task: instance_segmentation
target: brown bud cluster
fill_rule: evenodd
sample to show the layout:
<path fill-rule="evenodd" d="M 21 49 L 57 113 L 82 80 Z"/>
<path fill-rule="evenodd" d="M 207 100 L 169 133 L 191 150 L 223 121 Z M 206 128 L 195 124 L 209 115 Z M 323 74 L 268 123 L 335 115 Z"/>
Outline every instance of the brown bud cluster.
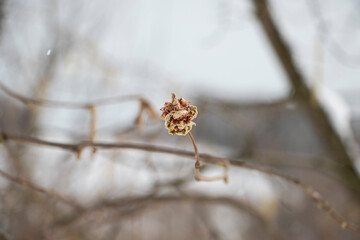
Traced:
<path fill-rule="evenodd" d="M 174 93 L 172 93 L 172 99 L 171 103 L 166 101 L 163 108 L 160 109 L 162 112 L 161 118 L 165 120 L 165 126 L 170 134 L 182 135 L 184 136 L 191 130 L 193 125 L 197 125 L 192 121 L 197 116 L 198 112 L 196 106 L 189 105 L 191 101 L 187 101 L 183 98 L 177 99 Z"/>

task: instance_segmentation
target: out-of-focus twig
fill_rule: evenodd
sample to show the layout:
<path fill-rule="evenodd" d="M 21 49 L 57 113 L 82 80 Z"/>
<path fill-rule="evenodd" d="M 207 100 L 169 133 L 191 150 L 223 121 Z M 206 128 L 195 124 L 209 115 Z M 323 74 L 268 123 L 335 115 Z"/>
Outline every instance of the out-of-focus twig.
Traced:
<path fill-rule="evenodd" d="M 88 109 L 93 106 L 100 106 L 117 104 L 122 103 L 125 101 L 130 101 L 144 99 L 137 95 L 133 95 L 119 96 L 110 98 L 100 99 L 88 102 L 74 102 L 62 101 L 58 101 L 43 99 L 36 99 L 23 96 L 11 90 L 6 86 L 0 82 L 0 89 L 8 95 L 14 98 L 28 106 L 37 106 L 57 108 L 80 109 Z"/>
<path fill-rule="evenodd" d="M 62 202 L 67 205 L 71 206 L 77 209 L 77 210 L 81 210 L 83 208 L 82 207 L 73 201 L 68 199 L 64 197 L 60 194 L 55 192 L 50 192 L 44 188 L 41 187 L 25 179 L 13 176 L 0 169 L 0 175 L 10 181 L 18 184 L 24 187 L 24 188 L 28 188 L 34 191 L 45 194 Z"/>
<path fill-rule="evenodd" d="M 0 138 L 4 141 L 16 142 L 18 143 L 39 145 L 58 148 L 66 150 L 71 151 L 77 154 L 87 147 L 93 147 L 105 149 L 134 149 L 152 152 L 167 153 L 182 156 L 192 157 L 194 153 L 190 151 L 187 151 L 179 149 L 171 148 L 160 146 L 156 146 L 147 144 L 131 143 L 115 143 L 95 142 L 85 141 L 72 144 L 70 143 L 63 143 L 44 140 L 37 138 L 22 136 L 18 136 L 7 133 L 4 131 L 0 131 Z M 209 163 L 222 164 L 225 158 L 216 157 L 208 154 L 199 154 L 201 158 L 205 161 Z"/>
<path fill-rule="evenodd" d="M 75 152 L 77 153 L 85 147 L 93 147 L 109 149 L 116 149 L 123 148 L 141 150 L 146 151 L 172 154 L 182 156 L 191 157 L 193 156 L 193 152 L 170 148 L 145 144 L 125 143 L 114 143 L 84 142 L 76 144 L 60 143 L 47 141 L 35 138 L 14 136 L 1 131 L 3 141 L 12 141 L 21 143 L 34 144 L 59 148 Z M 315 201 L 320 208 L 337 222 L 344 228 L 348 229 L 360 235 L 360 229 L 357 225 L 353 224 L 348 221 L 335 211 L 322 195 L 311 186 L 304 183 L 296 179 L 285 176 L 257 166 L 252 166 L 248 164 L 234 160 L 230 160 L 231 165 L 232 165 L 247 169 L 251 169 L 268 175 L 274 177 L 280 178 L 287 182 L 294 184 L 300 187 L 309 197 Z M 199 154 L 199 157 L 203 158 L 204 161 L 217 164 L 221 164 L 227 158 L 222 158 L 205 154 Z"/>
<path fill-rule="evenodd" d="M 97 123 L 96 119 L 97 117 L 96 110 L 95 106 L 91 106 L 90 105 L 89 110 L 91 116 L 90 133 L 90 141 L 93 142 L 95 141 L 96 133 L 96 121 Z"/>
<path fill-rule="evenodd" d="M 348 221 L 338 213 L 336 211 L 324 197 L 316 190 L 312 186 L 302 182 L 297 179 L 293 178 L 280 174 L 274 172 L 267 169 L 262 168 L 258 166 L 251 166 L 251 165 L 234 161 L 231 165 L 237 165 L 247 169 L 250 169 L 255 171 L 260 172 L 273 177 L 276 177 L 298 186 L 299 187 L 304 190 L 304 191 L 317 205 L 317 207 L 327 213 L 332 218 L 344 229 L 348 229 L 360 235 L 360 227 Z"/>
<path fill-rule="evenodd" d="M 90 128 L 90 141 L 93 142 L 95 141 L 97 125 L 97 120 L 96 107 L 94 106 L 90 106 L 89 109 L 91 119 Z M 95 154 L 96 153 L 96 149 L 97 148 L 93 147 L 93 152 L 91 153 Z"/>
<path fill-rule="evenodd" d="M 64 218 L 57 221 L 52 224 L 52 228 L 63 227 L 72 223 L 92 213 L 108 209 L 120 209 L 125 207 L 128 208 L 130 207 L 132 213 L 136 213 L 138 209 L 139 210 L 144 210 L 144 207 L 152 207 L 155 205 L 167 203 L 201 204 L 218 204 L 227 206 L 232 207 L 239 211 L 245 212 L 255 219 L 263 226 L 266 231 L 271 231 L 271 225 L 250 205 L 238 199 L 230 197 L 223 196 L 217 197 L 202 195 L 198 195 L 194 194 L 183 196 L 166 195 L 160 196 L 156 196 L 153 194 L 143 196 L 137 197 L 124 197 L 116 199 L 109 201 L 102 201 L 84 211 L 80 212 L 74 214 Z"/>
<path fill-rule="evenodd" d="M 307 5 L 313 17 L 316 22 L 316 26 L 318 33 L 317 33 L 322 40 L 327 43 L 328 47 L 330 53 L 334 55 L 336 60 L 337 60 L 342 64 L 352 67 L 358 67 L 360 63 L 360 54 L 351 54 L 347 52 L 344 48 L 345 44 L 339 43 L 332 35 L 330 25 L 325 19 L 321 10 L 320 3 L 318 0 L 307 0 Z"/>
<path fill-rule="evenodd" d="M 350 186 L 354 187 L 353 195 L 360 199 L 360 180 L 353 164 L 355 160 L 353 157 L 357 155 L 354 151 L 355 148 L 347 147 L 345 142 L 341 138 L 332 123 L 324 108 L 318 104 L 313 104 L 313 99 L 311 91 L 307 85 L 305 79 L 294 60 L 292 56 L 291 51 L 277 27 L 270 11 L 267 0 L 253 0 L 256 14 L 261 25 L 278 58 L 281 63 L 289 81 L 295 92 L 295 96 L 304 106 L 315 125 L 321 139 L 335 160 L 342 164 L 342 168 L 338 168 L 338 172 L 341 174 L 343 181 Z"/>
<path fill-rule="evenodd" d="M 277 111 L 280 109 L 288 108 L 290 106 L 296 103 L 295 98 L 291 95 L 282 98 L 276 99 L 269 101 L 253 101 L 244 99 L 240 102 L 232 101 L 226 101 L 222 99 L 213 98 L 206 98 L 206 102 L 204 101 L 200 101 L 199 104 L 202 108 L 206 108 L 207 106 L 211 106 L 211 107 L 215 106 L 219 108 L 225 113 L 231 111 L 254 110 L 271 112 L 272 111 Z"/>
<path fill-rule="evenodd" d="M 148 112 L 148 114 L 151 119 L 160 120 L 159 116 L 158 115 L 155 111 L 151 104 L 144 98 L 140 97 L 139 99 L 140 103 L 140 108 L 138 112 L 138 114 L 135 120 L 135 124 L 139 130 L 142 130 L 144 126 L 143 121 L 143 116 L 145 112 Z"/>
<path fill-rule="evenodd" d="M 142 129 L 143 125 L 143 117 L 145 112 L 147 112 L 150 118 L 154 120 L 160 120 L 150 102 L 141 96 L 135 95 L 120 96 L 116 97 L 96 100 L 88 102 L 78 102 L 58 101 L 43 99 L 38 99 L 26 97 L 13 91 L 10 89 L 0 81 L 0 89 L 9 96 L 14 98 L 21 102 L 27 106 L 31 109 L 35 106 L 38 106 L 54 108 L 81 109 L 89 110 L 91 116 L 90 133 L 90 141 L 94 142 L 96 134 L 97 124 L 97 114 L 96 107 L 107 105 L 112 105 L 122 103 L 126 101 L 139 101 L 140 105 L 139 113 L 136 118 L 135 122 L 138 128 Z M 93 151 L 95 154 L 96 149 L 94 146 Z"/>

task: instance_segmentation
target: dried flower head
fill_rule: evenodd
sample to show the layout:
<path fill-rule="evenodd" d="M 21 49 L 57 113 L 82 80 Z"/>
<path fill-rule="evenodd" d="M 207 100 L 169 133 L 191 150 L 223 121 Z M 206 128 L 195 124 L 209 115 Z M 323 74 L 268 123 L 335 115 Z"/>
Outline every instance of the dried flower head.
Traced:
<path fill-rule="evenodd" d="M 197 116 L 198 112 L 196 106 L 189 105 L 191 101 L 187 101 L 183 98 L 177 99 L 174 93 L 172 93 L 172 99 L 171 103 L 166 101 L 163 108 L 160 109 L 162 112 L 161 118 L 165 120 L 165 126 L 170 134 L 182 135 L 185 136 L 191 130 L 193 125 L 197 125 L 192 121 Z"/>

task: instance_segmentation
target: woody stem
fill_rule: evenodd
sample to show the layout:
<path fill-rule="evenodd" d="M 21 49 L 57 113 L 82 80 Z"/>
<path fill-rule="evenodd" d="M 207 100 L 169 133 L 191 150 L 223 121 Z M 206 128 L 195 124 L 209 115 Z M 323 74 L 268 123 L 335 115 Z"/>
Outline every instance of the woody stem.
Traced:
<path fill-rule="evenodd" d="M 228 182 L 227 172 L 228 170 L 229 164 L 228 166 L 228 161 L 226 161 L 223 163 L 225 168 L 225 171 L 223 176 L 210 177 L 202 176 L 200 172 L 200 159 L 197 147 L 195 140 L 190 132 L 188 134 L 192 142 L 194 148 L 195 154 L 196 163 L 195 164 L 195 179 L 198 181 L 212 181 L 223 180 L 226 182 Z"/>
<path fill-rule="evenodd" d="M 197 146 L 195 140 L 190 132 L 188 134 L 192 142 L 194 148 L 195 154 L 196 163 L 195 164 L 195 168 L 196 170 L 200 169 L 200 159 Z"/>

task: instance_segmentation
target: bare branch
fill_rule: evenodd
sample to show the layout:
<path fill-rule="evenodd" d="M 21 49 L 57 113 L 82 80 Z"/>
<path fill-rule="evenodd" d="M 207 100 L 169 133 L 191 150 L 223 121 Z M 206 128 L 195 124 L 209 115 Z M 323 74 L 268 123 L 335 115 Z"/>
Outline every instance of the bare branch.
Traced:
<path fill-rule="evenodd" d="M 244 212 L 248 214 L 252 217 L 259 223 L 268 231 L 270 232 L 272 227 L 268 223 L 252 206 L 240 200 L 234 198 L 228 197 L 215 197 L 203 195 L 197 195 L 193 194 L 184 196 L 174 196 L 172 195 L 156 196 L 152 193 L 144 196 L 136 197 L 124 197 L 116 199 L 109 201 L 102 201 L 95 205 L 89 208 L 84 211 L 76 213 L 67 217 L 61 219 L 53 223 L 51 226 L 53 228 L 63 227 L 73 223 L 90 214 L 98 211 L 102 211 L 108 209 L 118 209 L 125 208 L 131 211 L 125 211 L 132 214 L 136 213 L 140 210 L 144 210 L 149 207 L 153 207 L 155 205 L 167 203 L 202 204 L 219 204 L 224 205 L 235 208 L 238 211 Z M 120 213 L 123 214 L 122 210 Z"/>
<path fill-rule="evenodd" d="M 263 173 L 272 177 L 276 177 L 288 182 L 296 185 L 302 189 L 311 199 L 315 201 L 319 208 L 340 224 L 341 227 L 348 229 L 360 235 L 360 228 L 356 225 L 348 221 L 334 210 L 331 206 L 318 191 L 316 191 L 313 187 L 293 178 L 276 173 L 258 166 L 252 166 L 243 162 L 218 157 L 205 154 L 198 154 L 204 161 L 217 164 L 223 163 L 224 160 L 229 161 L 231 165 L 246 169 L 249 169 Z M 86 142 L 75 144 L 60 143 L 47 141 L 35 138 L 15 136 L 2 132 L 3 141 L 12 141 L 22 143 L 34 144 L 59 148 L 77 153 L 85 147 L 94 147 L 108 149 L 132 149 L 153 152 L 172 154 L 180 156 L 189 157 L 193 157 L 193 152 L 176 149 L 145 144 L 125 143 L 112 143 Z"/>
<path fill-rule="evenodd" d="M 89 102 L 74 102 L 62 101 L 58 101 L 43 99 L 35 99 L 23 96 L 13 91 L 0 82 L 0 88 L 3 92 L 30 107 L 35 105 L 45 107 L 61 108 L 76 109 L 88 109 L 94 106 L 98 106 L 118 104 L 126 101 L 130 101 L 137 100 L 141 102 L 143 98 L 137 95 L 117 96 L 119 97 L 108 98 L 96 100 Z"/>
<path fill-rule="evenodd" d="M 24 187 L 24 188 L 28 188 L 32 190 L 37 192 L 42 193 L 56 199 L 65 204 L 75 208 L 79 210 L 83 209 L 76 203 L 75 202 L 64 197 L 60 194 L 55 192 L 50 192 L 47 190 L 25 179 L 13 176 L 0 169 L 0 175 L 10 181 L 20 185 Z"/>
<path fill-rule="evenodd" d="M 313 104 L 313 100 L 311 91 L 307 85 L 304 77 L 301 73 L 291 54 L 291 50 L 280 33 L 274 21 L 269 8 L 267 0 L 253 0 L 253 1 L 258 19 L 267 37 L 279 59 L 287 76 L 289 82 L 295 91 L 295 96 L 303 104 L 316 127 L 321 138 L 328 150 L 335 159 L 344 166 L 338 169 L 344 182 L 358 190 L 352 193 L 360 200 L 360 180 L 353 164 L 354 162 L 352 149 L 347 147 L 338 134 L 331 122 L 325 110 L 318 104 Z"/>
<path fill-rule="evenodd" d="M 36 138 L 30 137 L 12 135 L 5 132 L 1 130 L 0 136 L 3 141 L 9 141 L 26 144 L 40 145 L 43 146 L 54 147 L 66 150 L 71 151 L 77 154 L 87 147 L 93 147 L 105 149 L 134 149 L 151 152 L 155 152 L 172 154 L 182 156 L 191 157 L 195 154 L 193 152 L 184 150 L 152 145 L 147 144 L 131 143 L 115 143 L 95 142 L 85 141 L 73 144 L 48 141 Z M 200 156 L 205 161 L 210 163 L 221 164 L 226 158 L 215 157 L 208 154 L 200 154 Z"/>
<path fill-rule="evenodd" d="M 262 168 L 258 166 L 252 166 L 248 164 L 232 161 L 231 164 L 237 166 L 235 165 L 248 169 L 263 173 L 272 177 L 276 177 L 281 179 L 285 181 L 296 185 L 302 189 L 317 205 L 318 208 L 322 210 L 326 213 L 332 218 L 344 229 L 348 229 L 360 235 L 360 227 L 348 221 L 338 213 L 336 211 L 324 198 L 320 193 L 311 186 L 296 179 L 283 175 L 273 172 L 267 169 Z"/>

